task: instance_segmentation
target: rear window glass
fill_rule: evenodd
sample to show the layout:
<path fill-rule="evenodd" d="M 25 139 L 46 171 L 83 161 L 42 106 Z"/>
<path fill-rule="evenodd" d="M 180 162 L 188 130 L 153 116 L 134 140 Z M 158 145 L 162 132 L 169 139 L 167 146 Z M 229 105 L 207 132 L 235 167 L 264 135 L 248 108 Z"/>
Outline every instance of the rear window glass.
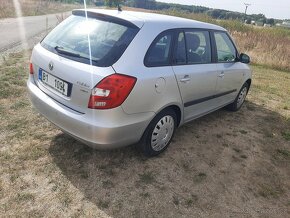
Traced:
<path fill-rule="evenodd" d="M 102 67 L 107 67 L 112 65 L 119 59 L 135 36 L 139 29 L 138 27 L 128 26 L 105 20 L 100 20 L 96 18 L 88 18 L 81 16 L 72 15 L 59 25 L 47 35 L 41 43 L 42 46 L 51 51 L 67 58 L 84 63 L 91 64 Z"/>

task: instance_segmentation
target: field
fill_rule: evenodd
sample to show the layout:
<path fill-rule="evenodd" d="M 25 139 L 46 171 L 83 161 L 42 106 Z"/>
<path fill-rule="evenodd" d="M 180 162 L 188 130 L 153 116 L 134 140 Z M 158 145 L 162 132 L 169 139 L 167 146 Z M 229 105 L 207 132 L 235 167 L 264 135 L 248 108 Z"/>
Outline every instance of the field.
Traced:
<path fill-rule="evenodd" d="M 254 49 L 249 49 L 247 53 L 253 52 L 255 63 L 264 65 L 252 65 L 253 75 L 252 87 L 246 102 L 240 111 L 236 113 L 229 112 L 223 109 L 187 124 L 177 130 L 174 140 L 167 151 L 159 157 L 148 159 L 138 153 L 134 146 L 112 151 L 102 152 L 91 149 L 61 132 L 42 117 L 33 109 L 27 96 L 26 85 L 29 58 L 22 53 L 14 53 L 3 60 L 0 71 L 0 216 L 11 217 L 216 217 L 290 217 L 290 80 L 289 61 L 280 67 L 272 64 L 274 58 L 284 60 L 283 57 L 273 55 L 265 44 L 261 45 L 264 52 L 272 57 L 262 62 L 256 61 L 258 45 L 253 45 Z M 280 39 L 287 40 L 287 33 L 276 29 L 266 32 L 253 29 L 245 31 L 235 22 L 223 23 L 229 28 L 242 49 L 251 40 L 244 38 L 244 33 L 256 36 L 255 42 L 261 41 L 256 33 L 262 34 L 260 38 L 273 34 Z M 265 43 L 270 43 L 270 38 L 265 37 Z M 200 20 L 210 19 L 201 15 Z M 276 47 L 282 48 L 277 40 Z"/>
<path fill-rule="evenodd" d="M 11 55 L 1 66 L 0 82 L 0 126 L 1 130 L 0 141 L 0 211 L 7 216 L 19 215 L 37 217 L 46 216 L 57 217 L 66 216 L 129 217 L 159 217 L 218 216 L 223 217 L 227 215 L 250 217 L 284 217 L 289 216 L 290 208 L 290 118 L 290 104 L 288 96 L 290 92 L 290 74 L 261 67 L 254 66 L 254 81 L 248 100 L 240 112 L 234 113 L 221 110 L 178 128 L 174 141 L 166 153 L 156 158 L 147 159 L 142 156 L 132 147 L 106 152 L 92 150 L 64 134 L 35 112 L 28 99 L 25 85 L 28 69 L 28 60 L 20 53 Z"/>

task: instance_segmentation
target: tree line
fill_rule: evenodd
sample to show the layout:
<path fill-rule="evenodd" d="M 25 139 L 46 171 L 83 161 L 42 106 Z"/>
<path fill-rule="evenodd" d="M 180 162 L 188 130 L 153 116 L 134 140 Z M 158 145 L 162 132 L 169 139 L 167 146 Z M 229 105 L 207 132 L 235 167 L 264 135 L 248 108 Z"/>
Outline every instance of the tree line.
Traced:
<path fill-rule="evenodd" d="M 175 10 L 182 11 L 186 13 L 204 13 L 211 17 L 215 19 L 229 19 L 245 21 L 248 23 L 251 23 L 251 21 L 260 22 L 260 23 L 273 25 L 277 22 L 281 22 L 281 20 L 276 20 L 272 18 L 266 18 L 264 14 L 255 14 L 247 15 L 243 13 L 231 11 L 220 9 L 214 9 L 206 7 L 201 6 L 189 5 L 184 5 L 172 3 L 167 3 L 159 2 L 155 0 L 86 0 L 89 2 L 93 3 L 98 6 L 102 6 L 115 7 L 119 5 L 124 5 L 124 6 L 140 8 L 154 10 Z M 82 4 L 83 0 L 59 0 L 57 1 L 70 2 L 78 2 Z"/>

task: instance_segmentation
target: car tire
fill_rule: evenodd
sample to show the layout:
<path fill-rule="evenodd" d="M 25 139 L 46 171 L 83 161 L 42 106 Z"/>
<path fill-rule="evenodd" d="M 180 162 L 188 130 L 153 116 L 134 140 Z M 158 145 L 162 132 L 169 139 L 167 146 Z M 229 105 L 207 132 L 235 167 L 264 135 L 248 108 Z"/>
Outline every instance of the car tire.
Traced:
<path fill-rule="evenodd" d="M 234 102 L 228 105 L 227 108 L 228 110 L 233 111 L 234 111 L 234 112 L 239 110 L 242 106 L 246 98 L 247 94 L 249 90 L 249 84 L 246 82 L 242 87 L 239 92 Z"/>
<path fill-rule="evenodd" d="M 145 131 L 138 147 L 144 155 L 150 157 L 158 155 L 168 148 L 169 144 L 170 144 L 175 132 L 175 130 L 177 126 L 177 117 L 175 112 L 171 109 L 167 109 L 156 115 L 156 116 L 150 123 Z"/>

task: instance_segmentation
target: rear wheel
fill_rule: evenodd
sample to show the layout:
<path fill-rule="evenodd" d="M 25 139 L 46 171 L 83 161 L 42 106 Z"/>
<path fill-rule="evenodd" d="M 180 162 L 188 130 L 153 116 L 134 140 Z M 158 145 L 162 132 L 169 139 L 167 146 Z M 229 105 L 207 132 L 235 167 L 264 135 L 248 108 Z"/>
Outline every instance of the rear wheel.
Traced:
<path fill-rule="evenodd" d="M 246 98 L 249 88 L 249 84 L 246 82 L 243 86 L 239 92 L 239 93 L 235 100 L 232 104 L 228 105 L 227 108 L 232 111 L 238 111 L 242 106 Z"/>
<path fill-rule="evenodd" d="M 177 124 L 177 119 L 176 115 L 174 111 L 170 109 L 165 109 L 167 110 L 163 111 L 156 116 L 151 122 L 147 128 L 142 138 L 141 143 L 139 147 L 143 153 L 147 156 L 155 156 L 161 153 L 165 150 L 166 150 L 170 143 L 173 137 Z"/>

